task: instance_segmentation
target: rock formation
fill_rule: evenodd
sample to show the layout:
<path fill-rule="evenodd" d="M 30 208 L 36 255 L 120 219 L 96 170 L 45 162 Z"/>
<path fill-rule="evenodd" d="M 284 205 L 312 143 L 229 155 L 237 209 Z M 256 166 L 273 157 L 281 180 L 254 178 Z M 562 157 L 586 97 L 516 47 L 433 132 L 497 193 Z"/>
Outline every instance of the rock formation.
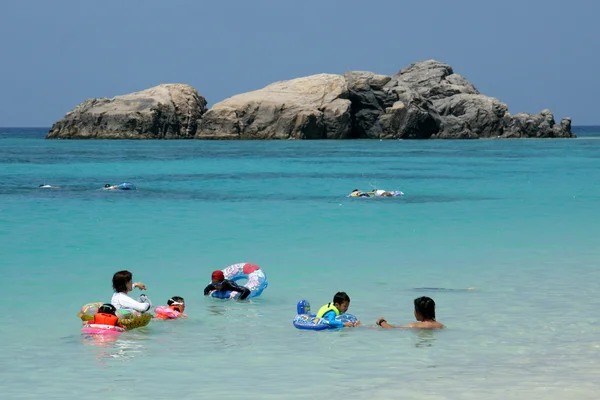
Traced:
<path fill-rule="evenodd" d="M 326 139 L 372 138 L 393 139 L 423 139 L 434 138 L 455 139 L 535 137 L 576 137 L 571 131 L 570 119 L 564 119 L 557 125 L 551 112 L 546 110 L 534 115 L 523 113 L 510 116 L 507 105 L 494 98 L 480 94 L 473 84 L 454 72 L 450 66 L 433 60 L 429 60 L 410 65 L 391 77 L 370 72 L 349 72 L 343 75 L 321 74 L 272 84 L 262 89 L 234 96 L 214 105 L 201 120 L 196 137 L 202 139 Z"/>
<path fill-rule="evenodd" d="M 181 84 L 163 84 L 143 91 L 115 97 L 111 99 L 106 98 L 90 99 L 80 104 L 63 118 L 54 124 L 48 134 L 46 138 L 77 139 L 162 139 L 193 138 L 196 132 L 198 122 L 206 110 L 206 101 L 192 86 Z"/>
<path fill-rule="evenodd" d="M 565 138 L 576 137 L 571 131 L 571 119 L 565 118 L 557 125 L 549 109 L 536 114 L 522 113 L 511 115 L 506 104 L 494 98 L 483 95 L 465 78 L 455 73 L 449 65 L 432 60 L 412 64 L 391 76 L 359 71 L 348 72 L 343 75 L 321 74 L 273 83 L 261 89 L 234 96 L 214 105 L 210 110 L 206 111 L 206 100 L 188 85 L 162 85 L 140 92 L 108 99 L 92 99 L 81 104 L 54 125 L 48 134 L 48 138 L 132 138 L 265 139 L 417 139 L 534 138 Z"/>
<path fill-rule="evenodd" d="M 341 75 L 325 74 L 312 76 L 274 83 L 260 90 L 234 96 L 214 105 L 202 118 L 196 137 L 204 139 L 343 139 L 352 131 L 351 116 L 351 103 L 346 80 Z"/>

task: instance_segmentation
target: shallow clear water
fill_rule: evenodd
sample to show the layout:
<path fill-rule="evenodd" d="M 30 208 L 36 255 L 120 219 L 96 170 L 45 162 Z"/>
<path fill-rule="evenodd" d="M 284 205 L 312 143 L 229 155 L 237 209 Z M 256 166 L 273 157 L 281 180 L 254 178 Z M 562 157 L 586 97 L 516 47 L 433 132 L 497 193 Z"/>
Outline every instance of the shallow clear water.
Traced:
<path fill-rule="evenodd" d="M 600 278 L 598 236 L 600 188 L 600 140 L 592 131 L 572 140 L 206 142 L 202 141 L 45 141 L 44 130 L 0 130 L 0 298 L 5 306 L 4 321 L 0 326 L 2 399 L 58 398 L 125 399 L 136 397 L 194 399 L 200 398 L 301 399 L 336 396 L 352 399 L 597 398 L 600 351 L 600 303 L 596 294 Z M 189 320 L 152 322 L 148 327 L 125 333 L 114 342 L 82 337 L 77 312 L 84 303 L 110 300 L 112 274 L 121 269 L 132 270 L 135 279 L 144 282 L 155 305 L 164 304 L 171 295 L 184 296 Z M 205 298 L 202 293 L 212 271 L 239 262 L 261 264 L 270 282 L 262 296 L 245 304 Z M 352 297 L 350 309 L 366 327 L 323 332 L 301 332 L 291 325 L 298 299 L 308 299 L 315 310 L 342 289 Z M 449 327 L 441 332 L 369 329 L 380 315 L 395 324 L 413 322 L 412 299 L 425 294 L 435 299 L 438 319 Z M 402 198 L 362 199 L 344 197 L 354 188 L 368 189 L 374 186 L 406 192 Z M 106 183 L 134 182 L 139 191 L 98 191 Z M 40 183 L 59 185 L 60 190 L 37 189 Z M 463 289 L 476 286 L 476 291 L 428 290 L 419 288 Z"/>

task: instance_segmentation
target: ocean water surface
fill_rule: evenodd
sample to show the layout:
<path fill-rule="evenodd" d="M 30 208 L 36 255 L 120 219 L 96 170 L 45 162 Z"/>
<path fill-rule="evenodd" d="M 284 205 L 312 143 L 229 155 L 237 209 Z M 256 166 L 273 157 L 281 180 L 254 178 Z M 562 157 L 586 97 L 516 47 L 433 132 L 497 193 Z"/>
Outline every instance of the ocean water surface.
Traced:
<path fill-rule="evenodd" d="M 597 399 L 600 388 L 600 301 L 596 295 L 600 278 L 599 215 L 600 193 L 600 127 L 576 129 L 577 140 L 382 141 L 47 141 L 44 129 L 0 129 L 0 296 L 4 310 L 0 333 L 2 369 L 0 387 L 3 399 L 130 399 L 134 398 L 309 399 L 329 396 L 350 399 L 538 399 Z M 84 303 L 111 300 L 111 275 L 122 268 L 134 272 L 134 280 L 144 282 L 155 306 L 178 294 L 186 299 L 188 320 L 152 321 L 147 327 L 125 333 L 115 340 L 82 336 L 77 312 Z M 252 262 L 264 268 L 270 284 L 261 297 L 245 302 L 222 301 L 202 296 L 212 271 L 237 262 Z M 336 291 L 345 291 L 352 297 L 349 312 L 361 319 L 363 327 L 323 332 L 299 331 L 292 324 L 298 299 L 309 299 L 314 310 L 330 301 Z M 393 324 L 414 322 L 412 302 L 418 296 L 430 296 L 437 302 L 437 319 L 448 327 L 441 331 L 383 330 L 373 326 L 381 315 Z M 402 190 L 406 196 L 395 198 L 346 198 L 351 189 L 373 189 Z M 102 191 L 105 183 L 135 182 L 138 191 Z M 57 189 L 38 189 L 42 183 L 61 186 Z"/>

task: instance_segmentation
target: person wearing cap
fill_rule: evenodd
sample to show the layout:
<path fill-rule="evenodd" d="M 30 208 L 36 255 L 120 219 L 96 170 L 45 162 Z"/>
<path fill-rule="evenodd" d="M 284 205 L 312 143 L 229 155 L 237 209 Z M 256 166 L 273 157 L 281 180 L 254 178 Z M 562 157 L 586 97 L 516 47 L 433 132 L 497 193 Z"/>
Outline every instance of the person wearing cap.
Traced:
<path fill-rule="evenodd" d="M 205 296 L 209 295 L 211 291 L 235 291 L 240 293 L 239 299 L 242 300 L 246 299 L 251 293 L 250 289 L 239 285 L 232 281 L 225 278 L 223 272 L 220 270 L 215 270 L 212 274 L 211 278 L 212 282 L 204 289 L 204 294 Z"/>

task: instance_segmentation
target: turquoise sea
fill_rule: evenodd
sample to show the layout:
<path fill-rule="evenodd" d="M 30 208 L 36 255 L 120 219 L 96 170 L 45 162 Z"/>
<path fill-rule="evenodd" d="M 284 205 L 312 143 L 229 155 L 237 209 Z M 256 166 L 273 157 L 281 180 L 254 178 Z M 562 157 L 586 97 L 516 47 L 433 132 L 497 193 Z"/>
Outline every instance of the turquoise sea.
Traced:
<path fill-rule="evenodd" d="M 600 267 L 600 128 L 576 128 L 577 140 L 379 141 L 44 141 L 45 129 L 0 129 L 0 297 L 2 305 L 0 394 L 2 399 L 206 399 L 397 399 L 597 399 L 600 388 Z M 188 320 L 152 321 L 146 328 L 130 331 L 111 341 L 83 337 L 76 314 L 84 303 L 110 300 L 112 274 L 126 268 L 148 287 L 147 294 L 157 306 L 176 294 L 186 299 Z M 245 302 L 222 301 L 202 296 L 212 271 L 240 261 L 259 264 L 268 275 L 269 285 L 261 297 Z M 321 332 L 299 331 L 292 324 L 298 299 L 310 300 L 313 310 L 330 301 L 336 291 L 345 291 L 352 297 L 349 312 L 361 319 L 363 327 Z M 448 326 L 442 331 L 387 330 L 372 327 L 379 316 L 396 325 L 414 321 L 412 300 L 424 294 L 436 300 L 438 320 Z M 376 188 L 404 191 L 403 198 L 346 198 L 350 190 Z M 138 191 L 102 191 L 104 183 L 134 182 Z M 61 189 L 38 189 L 41 183 L 58 185 Z"/>

